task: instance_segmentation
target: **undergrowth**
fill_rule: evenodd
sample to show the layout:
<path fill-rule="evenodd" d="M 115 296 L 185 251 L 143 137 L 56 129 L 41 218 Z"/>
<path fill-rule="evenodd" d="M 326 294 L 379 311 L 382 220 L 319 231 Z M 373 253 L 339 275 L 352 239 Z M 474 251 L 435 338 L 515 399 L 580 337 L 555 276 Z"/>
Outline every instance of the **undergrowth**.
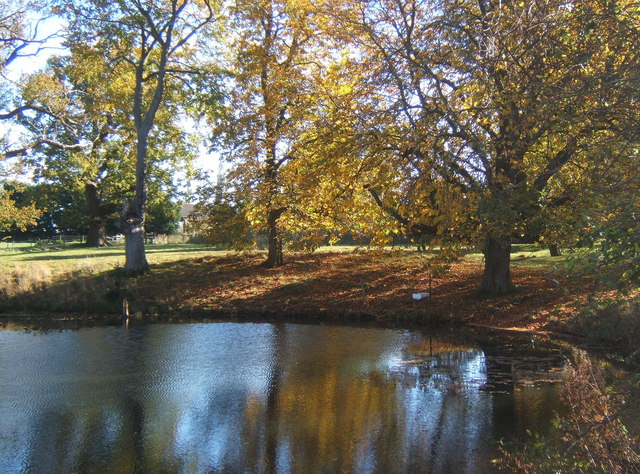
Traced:
<path fill-rule="evenodd" d="M 593 298 L 578 312 L 563 322 L 563 329 L 571 333 L 583 336 L 591 340 L 605 342 L 615 345 L 618 352 L 625 357 L 625 361 L 640 368 L 640 291 L 636 290 L 631 294 L 624 295 L 616 292 L 610 295 L 605 292 L 600 298 Z"/>
<path fill-rule="evenodd" d="M 531 434 L 528 442 L 516 448 L 501 446 L 502 457 L 496 461 L 498 469 L 506 472 L 529 473 L 623 473 L 640 472 L 640 440 L 637 435 L 629 432 L 624 422 L 626 414 L 638 410 L 633 406 L 631 392 L 637 389 L 637 381 L 627 381 L 624 388 L 612 389 L 606 384 L 603 368 L 593 363 L 584 351 L 575 351 L 572 363 L 568 365 L 561 397 L 567 408 L 566 414 L 554 418 L 552 431 L 547 435 Z"/>

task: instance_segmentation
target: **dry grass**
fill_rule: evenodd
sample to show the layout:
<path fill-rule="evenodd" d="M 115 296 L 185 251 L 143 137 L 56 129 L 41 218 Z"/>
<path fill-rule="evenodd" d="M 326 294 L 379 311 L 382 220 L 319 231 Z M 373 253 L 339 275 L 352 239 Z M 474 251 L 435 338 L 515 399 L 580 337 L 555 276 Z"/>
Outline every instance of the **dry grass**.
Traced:
<path fill-rule="evenodd" d="M 74 244 L 47 247 L 27 246 L 10 246 L 0 249 L 0 310 L 34 311 L 39 310 L 70 312 L 75 311 L 113 311 L 115 306 L 103 297 L 120 284 L 114 270 L 124 265 L 124 247 L 120 245 L 98 248 L 88 248 Z M 204 246 L 187 244 L 179 245 L 155 245 L 147 247 L 147 258 L 152 266 L 170 265 L 176 261 L 196 257 L 227 254 L 226 252 L 214 251 Z"/>
<path fill-rule="evenodd" d="M 66 246 L 34 247 L 36 246 L 0 248 L 0 272 L 10 271 L 16 267 L 29 269 L 38 264 L 49 267 L 56 273 L 67 274 L 88 267 L 100 271 L 116 268 L 123 266 L 125 259 L 124 245 L 116 245 L 100 248 L 89 248 L 79 245 L 71 244 Z M 202 245 L 192 244 L 166 244 L 162 245 L 149 245 L 146 250 L 148 259 L 151 265 L 165 263 L 192 257 L 199 257 L 213 255 L 225 255 L 227 251 L 218 251 Z"/>

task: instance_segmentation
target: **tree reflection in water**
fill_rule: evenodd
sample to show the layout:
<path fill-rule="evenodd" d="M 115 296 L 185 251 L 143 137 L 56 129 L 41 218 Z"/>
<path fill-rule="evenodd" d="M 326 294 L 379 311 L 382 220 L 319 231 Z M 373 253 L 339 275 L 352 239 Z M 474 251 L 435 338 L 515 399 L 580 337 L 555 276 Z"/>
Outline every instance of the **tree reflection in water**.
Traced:
<path fill-rule="evenodd" d="M 527 366 L 526 356 L 497 355 L 495 347 L 427 335 L 417 331 L 281 324 L 203 324 L 149 326 L 128 329 L 104 328 L 48 334 L 0 333 L 0 380 L 5 384 L 0 404 L 0 472 L 118 471 L 255 472 L 469 472 L 486 470 L 496 439 L 537 424 L 557 402 L 555 390 L 539 389 L 533 383 L 520 387 L 518 381 Z"/>

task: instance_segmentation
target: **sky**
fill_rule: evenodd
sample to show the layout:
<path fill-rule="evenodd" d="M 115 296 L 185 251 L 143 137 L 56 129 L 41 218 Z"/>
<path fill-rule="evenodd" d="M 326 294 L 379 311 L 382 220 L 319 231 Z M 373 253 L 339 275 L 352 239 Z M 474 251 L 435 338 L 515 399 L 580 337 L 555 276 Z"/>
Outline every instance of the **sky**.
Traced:
<path fill-rule="evenodd" d="M 33 45 L 25 47 L 24 54 L 33 56 L 20 57 L 13 61 L 8 67 L 6 72 L 9 79 L 14 81 L 18 81 L 21 75 L 34 72 L 45 67 L 47 61 L 52 55 L 59 54 L 64 54 L 66 50 L 62 45 L 63 39 L 61 35 L 55 35 L 64 31 L 64 23 L 62 19 L 56 16 L 45 20 L 41 22 L 38 28 L 39 31 L 38 38 L 42 38 L 53 37 L 45 43 L 45 47 L 38 52 L 37 51 L 39 45 Z"/>
<path fill-rule="evenodd" d="M 29 45 L 22 51 L 21 55 L 12 61 L 2 73 L 3 81 L 7 81 L 15 86 L 20 85 L 22 75 L 33 73 L 45 67 L 48 59 L 54 54 L 64 54 L 65 50 L 62 44 L 63 39 L 58 33 L 62 32 L 64 25 L 60 17 L 52 17 L 42 21 L 38 25 L 38 34 L 34 35 L 35 39 L 51 38 L 43 45 L 35 44 Z M 23 182 L 32 182 L 32 175 L 22 167 L 17 167 L 21 172 L 16 175 L 12 170 L 18 159 L 9 159 L 0 163 L 0 171 L 3 176 Z M 20 129 L 11 125 L 3 131 L 3 136 L 9 138 L 10 142 L 19 142 Z"/>

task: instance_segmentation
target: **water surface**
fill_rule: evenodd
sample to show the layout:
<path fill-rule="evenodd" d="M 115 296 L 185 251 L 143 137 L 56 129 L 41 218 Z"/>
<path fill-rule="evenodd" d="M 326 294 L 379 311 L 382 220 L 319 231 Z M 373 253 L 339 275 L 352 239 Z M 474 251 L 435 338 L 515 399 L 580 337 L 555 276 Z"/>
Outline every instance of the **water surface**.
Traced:
<path fill-rule="evenodd" d="M 563 359 L 557 352 L 540 349 L 534 341 L 484 341 L 451 334 L 439 335 L 423 331 L 314 325 L 213 323 L 199 324 L 153 325 L 129 328 L 107 327 L 42 333 L 0 331 L 0 472 L 466 472 L 487 472 L 497 440 L 521 435 L 527 429 L 545 429 L 558 403 L 557 385 L 544 382 L 555 378 Z"/>

